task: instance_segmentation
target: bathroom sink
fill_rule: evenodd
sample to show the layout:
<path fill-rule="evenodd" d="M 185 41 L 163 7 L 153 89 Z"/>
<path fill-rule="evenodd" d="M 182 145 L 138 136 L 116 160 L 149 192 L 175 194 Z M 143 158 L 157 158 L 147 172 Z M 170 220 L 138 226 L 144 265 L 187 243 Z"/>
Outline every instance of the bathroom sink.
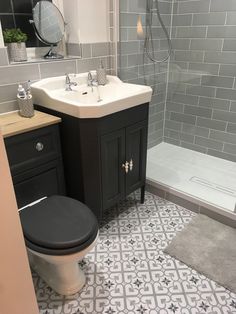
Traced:
<path fill-rule="evenodd" d="M 83 73 L 75 76 L 71 76 L 71 81 L 76 82 L 78 86 L 72 86 L 72 91 L 65 91 L 65 76 L 43 79 L 31 85 L 34 102 L 39 105 L 80 118 L 95 118 L 104 116 L 145 103 L 150 102 L 152 93 L 152 89 L 148 86 L 125 83 L 115 76 L 107 76 L 107 84 L 104 86 L 87 86 L 87 79 L 88 73 Z"/>

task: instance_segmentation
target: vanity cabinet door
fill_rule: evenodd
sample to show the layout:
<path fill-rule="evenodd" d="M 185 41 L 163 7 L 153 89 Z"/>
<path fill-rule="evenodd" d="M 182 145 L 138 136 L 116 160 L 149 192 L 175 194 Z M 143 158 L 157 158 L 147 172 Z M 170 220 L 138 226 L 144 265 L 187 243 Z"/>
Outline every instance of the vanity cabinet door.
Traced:
<path fill-rule="evenodd" d="M 129 171 L 126 176 L 126 193 L 127 195 L 145 184 L 146 162 L 147 142 L 147 121 L 146 120 L 137 123 L 126 128 L 126 159 L 129 163 Z"/>
<path fill-rule="evenodd" d="M 125 161 L 125 129 L 121 129 L 111 133 L 101 136 L 101 168 L 102 174 L 101 178 L 102 184 L 102 191 L 103 209 L 106 209 L 112 206 L 125 196 L 125 171 L 122 165 Z"/>

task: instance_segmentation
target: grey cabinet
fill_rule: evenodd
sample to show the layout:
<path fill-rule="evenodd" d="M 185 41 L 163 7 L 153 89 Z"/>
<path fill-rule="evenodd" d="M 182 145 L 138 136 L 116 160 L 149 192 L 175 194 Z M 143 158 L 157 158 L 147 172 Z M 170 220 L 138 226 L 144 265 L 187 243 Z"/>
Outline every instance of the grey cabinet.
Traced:
<path fill-rule="evenodd" d="M 5 138 L 5 144 L 16 196 L 17 202 L 19 208 L 45 196 L 49 196 L 55 194 L 65 195 L 65 189 L 63 169 L 58 124 L 46 127 L 40 128 L 36 130 Z"/>

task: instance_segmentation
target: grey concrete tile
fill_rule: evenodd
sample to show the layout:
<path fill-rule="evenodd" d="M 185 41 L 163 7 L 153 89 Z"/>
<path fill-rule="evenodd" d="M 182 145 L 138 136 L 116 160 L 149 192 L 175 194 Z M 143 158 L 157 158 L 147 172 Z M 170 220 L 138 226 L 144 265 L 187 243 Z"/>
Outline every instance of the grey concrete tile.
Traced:
<path fill-rule="evenodd" d="M 204 117 L 206 118 L 210 118 L 212 114 L 212 109 L 208 108 L 206 108 L 195 106 L 191 106 L 185 105 L 184 109 L 184 113 L 186 114 L 190 114 L 196 116 Z"/>
<path fill-rule="evenodd" d="M 236 162 L 236 156 L 234 155 L 219 151 L 211 149 L 208 149 L 207 154 L 220 158 L 235 162 Z"/>
<path fill-rule="evenodd" d="M 32 80 L 32 81 L 41 79 L 40 78 L 39 69 L 37 64 L 26 64 L 22 65 L 14 65 L 4 66 L 0 67 L 0 85 L 6 84 L 23 83 L 29 81 L 27 80 Z"/>
<path fill-rule="evenodd" d="M 208 14 L 208 10 L 202 13 L 198 14 L 193 14 L 193 25 L 223 25 L 225 24 L 226 16 L 226 12 L 209 13 Z"/>
<path fill-rule="evenodd" d="M 179 14 L 181 11 L 182 15 L 184 13 L 193 13 L 208 12 L 210 3 L 210 0 L 200 0 L 196 1 L 180 1 L 179 3 L 178 10 Z"/>
<path fill-rule="evenodd" d="M 194 212 L 199 213 L 200 207 L 199 209 L 199 205 L 189 201 L 180 197 L 170 193 L 171 192 L 166 192 L 166 196 L 165 198 L 170 201 L 181 206 L 190 210 Z"/>
<path fill-rule="evenodd" d="M 213 110 L 213 114 L 212 118 L 218 120 L 234 123 L 236 122 L 236 113 L 232 112 L 225 111 L 221 110 Z"/>
<path fill-rule="evenodd" d="M 233 0 L 228 0 L 224 2 L 225 1 L 219 0 L 212 0 L 211 2 L 210 11 L 213 12 L 220 12 L 231 11 L 235 11 L 236 9 L 236 2 Z"/>
<path fill-rule="evenodd" d="M 236 123 L 228 123 L 227 128 L 227 132 L 236 134 Z"/>
<path fill-rule="evenodd" d="M 220 66 L 220 70 L 219 75 L 228 76 L 230 76 L 235 77 L 236 75 L 236 65 L 232 65 L 222 64 Z"/>
<path fill-rule="evenodd" d="M 171 120 L 177 121 L 178 122 L 182 122 L 195 125 L 196 120 L 196 116 L 191 115 L 187 114 L 177 113 L 171 112 L 170 119 Z"/>
<path fill-rule="evenodd" d="M 41 78 L 45 78 L 55 76 L 61 76 L 66 74 L 64 73 L 76 73 L 76 60 L 72 60 L 68 61 L 56 61 L 48 63 L 42 63 L 40 64 L 40 68 Z"/>
<path fill-rule="evenodd" d="M 182 126 L 182 131 L 189 134 L 196 135 L 203 137 L 208 137 L 209 133 L 209 128 L 196 126 L 194 125 L 187 124 L 183 123 Z"/>
<path fill-rule="evenodd" d="M 230 101 L 228 100 L 214 98 L 202 97 L 200 95 L 199 102 L 199 106 L 203 107 L 212 108 L 216 109 L 229 111 L 230 105 Z"/>
<path fill-rule="evenodd" d="M 197 124 L 198 126 L 207 128 L 217 130 L 225 131 L 227 123 L 223 121 L 221 121 L 210 119 L 198 117 L 197 120 Z"/>
<path fill-rule="evenodd" d="M 222 87 L 231 88 L 233 87 L 234 79 L 230 77 L 217 76 L 209 75 L 203 75 L 202 78 L 202 85 L 209 86 Z"/>
<path fill-rule="evenodd" d="M 236 155 L 236 145 L 234 145 L 226 143 L 225 145 L 224 143 L 224 147 L 223 151 L 230 154 Z M 236 138 L 236 135 L 235 136 Z"/>
<path fill-rule="evenodd" d="M 236 146 L 236 138 L 235 134 L 232 134 L 220 131 L 214 130 L 210 130 L 210 136 L 208 136 L 212 139 L 226 143 L 235 144 Z"/>
<path fill-rule="evenodd" d="M 195 138 L 195 144 L 197 144 L 197 145 L 212 149 L 221 151 L 223 148 L 223 143 L 215 140 L 201 137 L 197 136 Z"/>
<path fill-rule="evenodd" d="M 232 100 L 236 100 L 236 90 L 232 89 L 218 88 L 217 87 L 216 96 L 218 98 Z"/>
<path fill-rule="evenodd" d="M 195 144 L 183 142 L 182 140 L 181 144 L 181 148 L 182 147 L 192 150 L 202 153 L 206 154 L 207 150 L 207 148 L 202 147 Z"/>
<path fill-rule="evenodd" d="M 191 41 L 190 50 L 197 50 L 212 51 L 210 50 L 217 51 L 221 51 L 222 47 L 222 44 L 223 40 L 219 39 L 192 39 Z"/>

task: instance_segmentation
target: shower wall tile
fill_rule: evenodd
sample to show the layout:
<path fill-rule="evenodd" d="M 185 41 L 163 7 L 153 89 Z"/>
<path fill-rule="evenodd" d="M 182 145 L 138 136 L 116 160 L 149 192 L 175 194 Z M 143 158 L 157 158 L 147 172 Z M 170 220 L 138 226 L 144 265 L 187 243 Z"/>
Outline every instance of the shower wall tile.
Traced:
<path fill-rule="evenodd" d="M 164 62 L 160 64 L 155 64 L 145 57 L 143 59 L 144 43 L 144 38 L 140 38 L 137 34 L 137 21 L 139 16 L 141 17 L 144 31 L 145 33 L 146 17 L 146 6 L 147 2 L 142 0 L 130 0 L 126 1 L 120 0 L 120 40 L 118 50 L 118 58 L 119 62 L 118 69 L 119 77 L 126 82 L 150 85 L 153 89 L 153 96 L 150 104 L 148 134 L 148 147 L 151 147 L 163 141 L 164 114 L 166 102 L 167 77 L 168 67 L 168 63 Z M 165 35 L 161 26 L 155 15 L 153 22 L 153 37 L 157 38 L 154 43 L 155 58 L 160 59 L 166 58 L 168 47 Z M 163 21 L 167 27 L 168 32 L 170 32 L 171 15 L 172 5 L 172 0 L 159 0 L 159 8 L 162 15 Z M 192 18 L 191 14 L 182 19 L 174 20 L 177 25 L 188 25 Z M 181 49 L 187 49 L 190 44 L 190 40 L 182 40 L 182 47 L 178 44 Z M 183 112 L 183 104 L 175 104 L 175 108 Z M 200 59 L 204 56 L 201 53 Z"/>
<path fill-rule="evenodd" d="M 236 42 L 236 0 L 230 0 L 194 0 L 190 1 L 174 0 L 173 24 L 172 33 L 173 51 L 171 55 L 166 108 L 164 140 L 170 143 L 236 162 Z M 189 143 L 183 139 L 182 134 L 188 134 L 194 137 L 193 143 Z M 183 113 L 176 110 L 184 108 Z M 178 102 L 178 106 L 173 105 Z"/>

